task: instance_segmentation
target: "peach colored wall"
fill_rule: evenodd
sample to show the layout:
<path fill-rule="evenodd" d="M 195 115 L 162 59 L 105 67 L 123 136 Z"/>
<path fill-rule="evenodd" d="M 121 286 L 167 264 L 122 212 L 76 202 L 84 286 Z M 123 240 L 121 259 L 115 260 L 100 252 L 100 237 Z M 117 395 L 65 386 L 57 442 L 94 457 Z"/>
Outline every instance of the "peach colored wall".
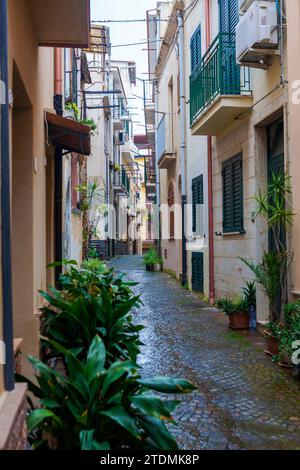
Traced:
<path fill-rule="evenodd" d="M 37 290 L 46 288 L 46 168 L 45 128 L 44 113 L 45 108 L 53 108 L 53 49 L 47 48 L 38 48 L 34 29 L 32 25 L 32 17 L 28 2 L 24 0 L 9 0 L 9 72 L 10 88 L 14 94 L 14 108 L 11 112 L 12 132 L 12 166 L 13 170 L 12 179 L 13 187 L 12 196 L 13 218 L 13 281 L 14 319 L 15 337 L 24 337 L 23 352 L 38 355 L 39 350 L 38 331 L 39 322 L 36 314 L 42 302 Z M 27 373 L 26 366 L 22 372 Z"/>

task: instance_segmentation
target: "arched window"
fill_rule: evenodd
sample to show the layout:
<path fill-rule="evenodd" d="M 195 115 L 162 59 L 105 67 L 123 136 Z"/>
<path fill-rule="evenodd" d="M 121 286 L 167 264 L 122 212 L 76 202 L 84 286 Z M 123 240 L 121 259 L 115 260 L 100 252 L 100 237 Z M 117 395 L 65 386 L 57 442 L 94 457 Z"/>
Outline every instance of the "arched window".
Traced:
<path fill-rule="evenodd" d="M 170 239 L 174 239 L 175 233 L 175 221 L 174 210 L 175 198 L 174 185 L 172 182 L 169 184 L 168 191 L 168 196 L 169 216 L 169 237 Z"/>

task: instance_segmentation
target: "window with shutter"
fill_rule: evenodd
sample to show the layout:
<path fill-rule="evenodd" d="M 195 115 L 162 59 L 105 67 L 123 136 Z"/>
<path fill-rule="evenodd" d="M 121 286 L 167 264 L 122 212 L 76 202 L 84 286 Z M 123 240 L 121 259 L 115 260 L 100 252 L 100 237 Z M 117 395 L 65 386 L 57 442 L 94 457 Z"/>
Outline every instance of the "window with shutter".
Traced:
<path fill-rule="evenodd" d="M 191 56 L 191 71 L 193 71 L 201 61 L 201 27 L 200 24 L 194 33 L 191 38 L 190 44 Z"/>
<path fill-rule="evenodd" d="M 223 233 L 237 232 L 244 233 L 243 200 L 243 175 L 242 154 L 240 154 L 223 163 L 222 180 L 223 178 Z"/>
<path fill-rule="evenodd" d="M 203 185 L 203 175 L 200 175 L 192 180 L 192 220 L 193 222 L 192 231 L 198 235 L 203 235 L 203 206 L 204 202 Z"/>
<path fill-rule="evenodd" d="M 204 291 L 204 254 L 201 252 L 193 252 L 192 255 L 192 289 L 197 292 L 203 293 Z"/>

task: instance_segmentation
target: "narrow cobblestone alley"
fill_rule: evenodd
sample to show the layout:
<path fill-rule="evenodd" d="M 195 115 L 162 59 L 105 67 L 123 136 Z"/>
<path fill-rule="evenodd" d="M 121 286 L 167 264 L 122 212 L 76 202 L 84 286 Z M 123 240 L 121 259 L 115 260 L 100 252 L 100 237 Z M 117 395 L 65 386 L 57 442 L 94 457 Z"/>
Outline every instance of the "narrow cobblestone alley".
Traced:
<path fill-rule="evenodd" d="M 137 321 L 145 325 L 146 329 L 142 333 L 142 339 L 145 344 L 139 362 L 143 368 L 143 376 L 168 375 L 187 378 L 199 387 L 199 392 L 182 398 L 182 404 L 178 409 L 176 418 L 180 424 L 175 433 L 181 448 L 194 450 L 205 449 L 300 449 L 300 415 L 299 384 L 289 377 L 287 372 L 278 368 L 263 353 L 263 343 L 259 335 L 249 339 L 228 330 L 226 318 L 214 309 L 210 308 L 195 295 L 182 288 L 175 280 L 166 274 L 145 272 L 141 257 L 118 257 L 112 264 L 117 271 L 126 272 L 129 278 L 139 283 L 135 290 L 142 293 L 143 306 L 138 313 Z"/>

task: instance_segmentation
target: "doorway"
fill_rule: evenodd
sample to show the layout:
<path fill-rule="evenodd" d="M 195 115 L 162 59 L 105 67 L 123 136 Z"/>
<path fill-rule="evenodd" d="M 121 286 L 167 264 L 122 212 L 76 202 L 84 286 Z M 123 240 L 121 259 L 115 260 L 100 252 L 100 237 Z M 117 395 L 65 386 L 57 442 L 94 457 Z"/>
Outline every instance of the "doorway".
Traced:
<path fill-rule="evenodd" d="M 267 127 L 267 169 L 268 181 L 270 181 L 273 175 L 284 174 L 285 169 L 284 146 L 284 122 L 282 118 L 273 123 Z M 272 231 L 269 231 L 269 251 L 272 252 L 276 251 L 276 248 Z M 281 231 L 280 235 L 281 241 L 285 246 L 286 243 L 286 231 L 285 227 L 281 227 Z"/>

